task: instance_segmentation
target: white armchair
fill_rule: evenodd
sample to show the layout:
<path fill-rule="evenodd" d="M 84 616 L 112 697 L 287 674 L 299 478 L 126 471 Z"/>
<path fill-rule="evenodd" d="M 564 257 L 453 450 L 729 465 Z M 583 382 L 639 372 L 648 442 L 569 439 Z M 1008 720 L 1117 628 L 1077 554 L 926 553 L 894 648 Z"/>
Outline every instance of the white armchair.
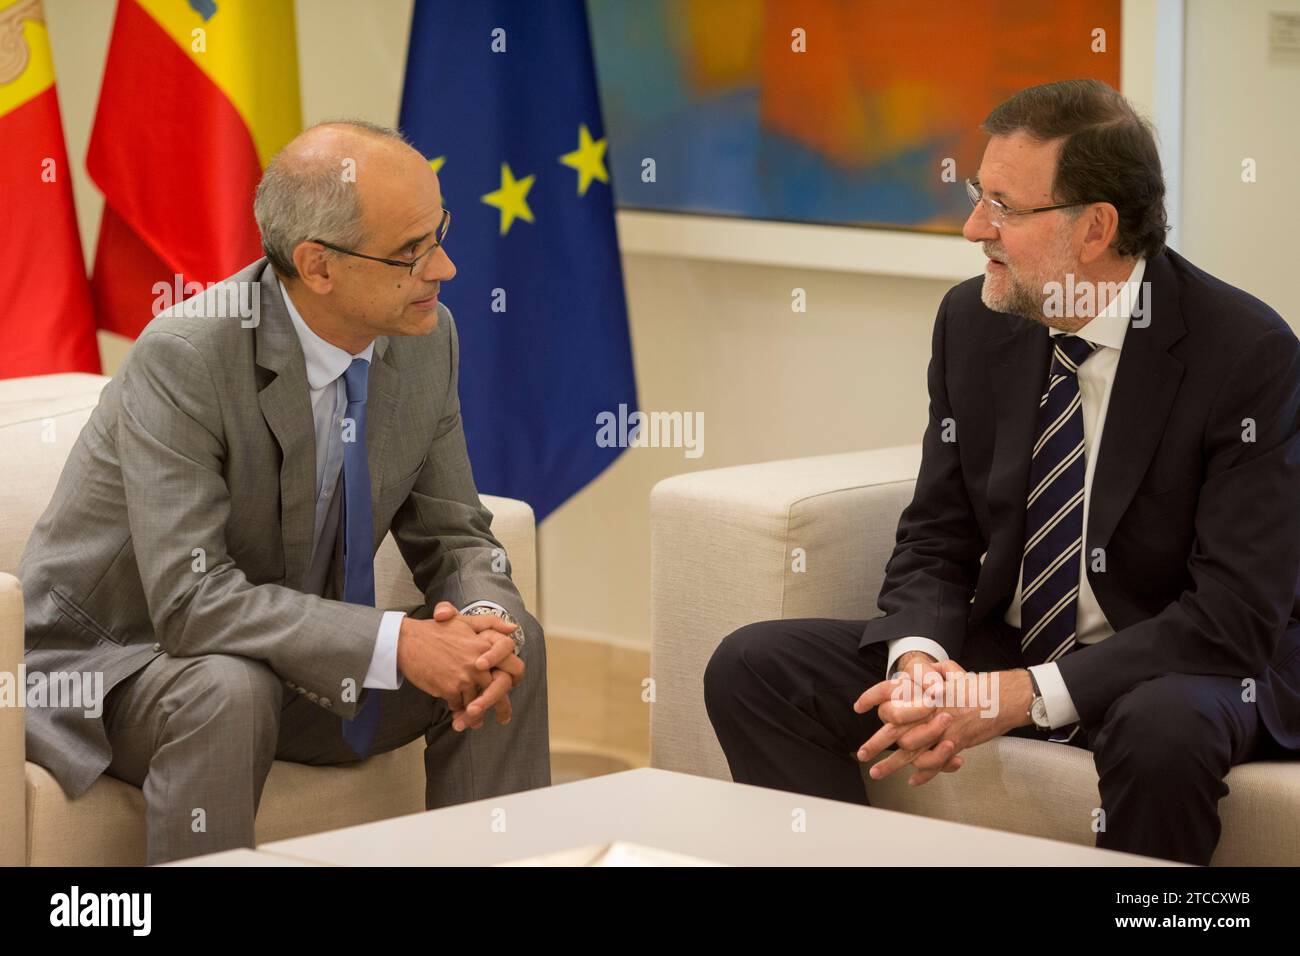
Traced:
<path fill-rule="evenodd" d="M 652 660 L 655 694 L 651 717 L 651 765 L 727 780 L 730 773 L 704 709 L 702 675 L 715 648 L 732 630 L 752 621 L 799 617 L 870 618 L 881 613 L 874 605 L 895 540 L 898 517 L 911 498 L 920 460 L 919 445 L 687 473 L 658 483 L 651 495 Z M 1095 767 L 1088 751 L 1005 736 L 967 751 L 964 769 L 917 788 L 907 787 L 905 773 L 877 782 L 863 777 L 872 806 L 1092 846 L 1092 810 L 1100 805 Z M 1213 865 L 1300 865 L 1300 762 L 1256 762 L 1234 767 L 1227 780 L 1231 793 L 1219 804 L 1223 831 Z M 804 570 L 797 570 L 795 549 L 802 549 Z"/>

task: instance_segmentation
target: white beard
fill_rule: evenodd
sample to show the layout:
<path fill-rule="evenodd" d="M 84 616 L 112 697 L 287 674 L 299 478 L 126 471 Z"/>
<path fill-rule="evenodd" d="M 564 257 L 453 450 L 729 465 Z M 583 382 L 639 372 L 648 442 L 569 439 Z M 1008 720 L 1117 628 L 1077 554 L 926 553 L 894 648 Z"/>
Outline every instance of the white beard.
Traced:
<path fill-rule="evenodd" d="M 1014 266 L 1006 265 L 1005 271 L 995 274 L 986 271 L 981 291 L 981 301 L 990 310 L 1014 315 L 1046 326 L 1044 305 L 1048 298 L 1044 287 L 1050 282 L 1062 283 L 1066 274 L 1077 269 L 1077 263 L 1069 247 L 1068 230 L 1062 229 L 1054 238 L 1053 246 L 1041 268 L 1030 274 L 1022 273 Z"/>

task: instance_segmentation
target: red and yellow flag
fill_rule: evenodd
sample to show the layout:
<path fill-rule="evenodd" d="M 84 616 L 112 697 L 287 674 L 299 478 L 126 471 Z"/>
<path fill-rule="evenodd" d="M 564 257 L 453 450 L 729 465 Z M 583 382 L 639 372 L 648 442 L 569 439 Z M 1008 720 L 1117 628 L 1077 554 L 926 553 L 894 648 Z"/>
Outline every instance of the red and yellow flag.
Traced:
<path fill-rule="evenodd" d="M 159 282 L 172 289 L 221 280 L 262 255 L 252 208 L 255 187 L 269 158 L 301 130 L 293 0 L 119 0 L 87 162 L 89 173 L 104 194 L 105 202 L 92 283 L 99 326 L 134 338 L 153 316 L 153 306 L 170 304 L 176 297 L 154 290 Z"/>
<path fill-rule="evenodd" d="M 0 0 L 0 208 L 0 379 L 69 371 L 101 371 L 88 283 L 78 231 L 50 49 L 40 0 Z"/>

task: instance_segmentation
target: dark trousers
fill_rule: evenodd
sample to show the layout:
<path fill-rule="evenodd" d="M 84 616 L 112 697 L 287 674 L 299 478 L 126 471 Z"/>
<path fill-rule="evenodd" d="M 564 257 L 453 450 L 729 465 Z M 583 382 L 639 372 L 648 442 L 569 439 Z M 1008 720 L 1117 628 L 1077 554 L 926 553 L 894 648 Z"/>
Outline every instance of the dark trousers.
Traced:
<path fill-rule="evenodd" d="M 858 649 L 865 622 L 819 619 L 765 621 L 742 627 L 721 641 L 703 675 L 707 711 L 735 781 L 862 804 L 869 803 L 855 751 L 882 726 L 875 710 L 859 715 L 851 707 L 862 692 L 885 677 L 887 646 L 882 643 Z M 1207 865 L 1221 834 L 1216 804 L 1229 791 L 1223 781 L 1231 766 L 1256 758 L 1275 757 L 1283 752 L 1260 721 L 1254 703 L 1242 703 L 1240 680 L 1225 677 L 1168 675 L 1142 683 L 1114 701 L 1098 726 L 1083 726 L 1069 746 L 1085 747 L 1093 752 L 1106 827 L 1097 837 L 1097 847 Z M 1000 621 L 971 631 L 958 661 L 968 672 L 1019 668 L 1019 631 Z M 1046 733 L 1031 726 L 1016 729 L 1011 735 L 1045 740 Z"/>

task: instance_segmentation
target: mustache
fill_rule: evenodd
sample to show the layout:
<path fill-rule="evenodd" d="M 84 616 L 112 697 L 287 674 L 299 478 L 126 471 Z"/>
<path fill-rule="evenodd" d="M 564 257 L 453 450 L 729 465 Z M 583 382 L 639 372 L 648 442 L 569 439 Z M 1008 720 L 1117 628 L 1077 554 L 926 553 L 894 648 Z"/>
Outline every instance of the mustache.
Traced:
<path fill-rule="evenodd" d="M 982 243 L 982 249 L 986 257 L 1005 263 L 1007 260 L 1004 251 L 996 248 L 987 243 Z"/>

